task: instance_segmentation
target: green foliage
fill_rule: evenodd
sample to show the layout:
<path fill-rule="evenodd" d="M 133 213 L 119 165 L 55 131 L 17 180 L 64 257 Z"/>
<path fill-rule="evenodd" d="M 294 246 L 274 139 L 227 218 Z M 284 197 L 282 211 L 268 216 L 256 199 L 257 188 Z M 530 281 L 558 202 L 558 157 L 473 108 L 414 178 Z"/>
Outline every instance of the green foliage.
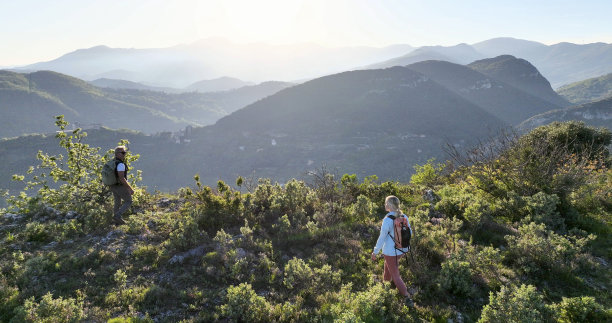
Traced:
<path fill-rule="evenodd" d="M 100 148 L 94 148 L 83 142 L 88 134 L 78 129 L 69 132 L 65 130 L 68 124 L 62 116 L 57 116 L 55 124 L 60 130 L 55 137 L 59 140 L 59 146 L 66 151 L 67 159 L 62 155 L 50 155 L 40 151 L 37 156 L 40 164 L 29 169 L 26 182 L 26 176 L 15 175 L 14 180 L 25 182 L 25 190 L 18 196 L 12 196 L 7 200 L 13 209 L 28 213 L 33 212 L 45 206 L 50 206 L 63 213 L 70 211 L 85 215 L 85 222 L 90 229 L 106 222 L 105 211 L 109 198 L 109 191 L 101 182 L 101 170 L 104 163 L 114 155 L 110 149 L 104 156 L 99 154 Z M 35 239 L 44 239 L 43 229 L 33 227 Z M 130 173 L 129 180 L 134 184 L 142 179 L 138 171 L 135 175 Z M 125 160 L 128 165 L 138 159 L 139 155 L 128 155 Z M 118 144 L 128 145 L 128 141 L 124 140 Z M 136 203 L 142 191 L 134 197 Z M 27 191 L 33 191 L 34 195 L 28 196 Z"/>
<path fill-rule="evenodd" d="M 576 235 L 564 236 L 547 229 L 544 224 L 529 223 L 531 224 L 520 226 L 518 236 L 506 235 L 510 254 L 509 258 L 515 265 L 517 269 L 525 273 L 535 275 L 541 277 L 553 271 L 563 271 L 567 272 L 579 269 L 586 261 L 587 253 L 585 255 L 587 244 L 596 238 L 593 234 L 584 236 Z"/>
<path fill-rule="evenodd" d="M 250 284 L 246 283 L 243 283 L 237 286 L 229 286 L 227 289 L 226 303 L 220 307 L 221 313 L 233 322 L 243 321 L 252 322 L 266 322 L 270 320 L 268 316 L 271 308 L 270 304 L 266 301 L 264 297 L 257 295 Z"/>
<path fill-rule="evenodd" d="M 329 308 L 323 308 L 322 313 L 324 316 L 328 316 L 336 322 L 404 322 L 410 319 L 407 310 L 402 301 L 398 300 L 396 290 L 386 289 L 383 284 L 373 284 L 369 286 L 363 291 L 353 291 L 352 283 L 343 286 L 338 294 L 334 295 L 325 295 L 321 297 L 332 297 Z"/>
<path fill-rule="evenodd" d="M 567 298 L 563 297 L 562 301 L 556 305 L 557 314 L 558 316 L 557 321 L 563 323 L 586 322 L 610 322 L 612 319 L 612 312 L 608 311 L 592 297 L 579 297 Z"/>
<path fill-rule="evenodd" d="M 410 182 L 416 185 L 428 187 L 433 187 L 438 184 L 439 184 L 442 178 L 440 175 L 445 168 L 445 164 L 440 164 L 434 165 L 434 159 L 429 159 L 426 164 L 422 165 L 415 165 L 414 168 L 416 173 L 411 176 Z"/>
<path fill-rule="evenodd" d="M 460 296 L 469 296 L 472 290 L 472 275 L 469 262 L 461 261 L 450 259 L 443 263 L 442 264 L 442 268 L 440 272 L 439 281 L 440 285 L 443 289 Z"/>
<path fill-rule="evenodd" d="M 543 296 L 538 292 L 534 286 L 528 285 L 522 285 L 517 288 L 502 287 L 500 291 L 495 294 L 491 293 L 489 297 L 489 304 L 484 307 L 479 322 L 544 322 L 551 321 L 551 312 L 544 302 Z"/>
<path fill-rule="evenodd" d="M 60 322 L 78 322 L 84 318 L 83 302 L 72 298 L 63 299 L 62 297 L 54 298 L 51 293 L 47 293 L 41 298 L 39 302 L 35 301 L 34 297 L 27 299 L 22 307 L 17 310 L 17 313 L 10 322 L 47 322 L 51 323 Z"/>
<path fill-rule="evenodd" d="M 12 316 L 14 309 L 18 306 L 19 294 L 19 289 L 15 286 L 10 286 L 6 278 L 2 277 L 0 280 L 0 321 L 4 322 L 8 322 Z"/>

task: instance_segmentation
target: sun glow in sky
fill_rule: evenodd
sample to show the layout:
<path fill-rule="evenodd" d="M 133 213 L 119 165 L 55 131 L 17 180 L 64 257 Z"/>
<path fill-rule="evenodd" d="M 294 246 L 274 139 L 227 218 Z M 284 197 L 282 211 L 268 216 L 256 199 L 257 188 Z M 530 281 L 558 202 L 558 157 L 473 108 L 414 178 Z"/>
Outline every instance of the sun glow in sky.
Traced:
<path fill-rule="evenodd" d="M 201 39 L 216 37 L 239 43 L 260 42 L 279 44 L 311 42 L 327 46 L 383 46 L 393 44 L 408 44 L 413 46 L 470 44 L 497 37 L 511 37 L 552 44 L 564 41 L 579 43 L 603 42 L 612 43 L 612 0 L 569 1 L 565 0 L 500 0 L 492 1 L 470 0 L 213 0 L 56 0 L 0 0 L 0 66 L 22 65 L 54 59 L 66 53 L 79 49 L 102 45 L 121 48 L 159 48 L 194 42 Z"/>

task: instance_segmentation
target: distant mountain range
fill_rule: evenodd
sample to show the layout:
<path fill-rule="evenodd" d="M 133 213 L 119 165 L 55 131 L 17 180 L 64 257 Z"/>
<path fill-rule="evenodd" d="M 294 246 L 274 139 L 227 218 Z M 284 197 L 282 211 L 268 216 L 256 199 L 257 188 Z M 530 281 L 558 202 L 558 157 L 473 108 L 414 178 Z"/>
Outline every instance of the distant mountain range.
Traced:
<path fill-rule="evenodd" d="M 395 45 L 382 48 L 359 47 L 328 48 L 313 44 L 273 45 L 257 43 L 249 44 L 235 44 L 225 40 L 212 38 L 190 44 L 158 49 L 123 49 L 104 46 L 76 50 L 51 61 L 32 64 L 18 69 L 22 71 L 51 70 L 86 80 L 93 80 L 101 78 L 118 79 L 167 87 L 183 88 L 195 82 L 229 76 L 253 82 L 260 82 L 274 80 L 290 81 L 308 79 L 342 71 L 394 57 L 414 49 L 408 45 Z"/>
<path fill-rule="evenodd" d="M 464 64 L 477 60 L 504 55 L 510 55 L 527 60 L 536 67 L 545 78 L 556 88 L 566 84 L 606 74 L 612 72 L 612 44 L 599 43 L 580 45 L 568 43 L 561 43 L 549 46 L 536 42 L 510 38 L 496 38 L 470 45 L 462 44 L 447 47 L 439 46 L 429 46 L 419 48 L 402 56 L 368 66 L 365 68 L 381 68 L 393 66 L 405 66 L 416 62 L 428 60 L 444 60 L 455 63 Z"/>
<path fill-rule="evenodd" d="M 158 49 L 127 49 L 99 46 L 87 49 L 80 49 L 48 62 L 41 62 L 22 67 L 18 70 L 24 72 L 40 70 L 51 70 L 87 80 L 95 80 L 101 78 L 124 80 L 162 87 L 184 88 L 195 82 L 230 76 L 243 80 L 258 82 L 273 80 L 290 81 L 305 80 L 353 69 L 376 69 L 394 66 L 404 66 L 427 60 L 443 60 L 459 64 L 467 64 L 474 61 L 504 55 L 510 55 L 530 61 L 551 84 L 553 88 L 612 72 L 612 44 L 600 43 L 580 45 L 568 43 L 561 43 L 550 46 L 531 41 L 509 38 L 495 38 L 474 44 L 461 44 L 453 46 L 428 46 L 417 48 L 406 45 L 394 45 L 381 48 L 359 47 L 328 48 L 311 44 L 283 45 L 251 44 L 235 44 L 222 39 L 208 39 L 190 44 Z"/>
<path fill-rule="evenodd" d="M 223 116 L 292 84 L 279 82 L 271 82 L 230 91 L 210 93 L 190 93 L 174 94 L 144 90 L 99 88 L 79 79 L 54 72 L 43 71 L 26 74 L 4 71 L 0 71 L 0 118 L 4 121 L 0 131 L 0 138 L 16 136 L 28 133 L 42 133 L 56 130 L 53 124 L 54 116 L 62 114 L 71 122 L 86 128 L 98 126 L 105 126 L 113 128 L 123 128 L 152 133 L 163 131 L 174 131 L 185 128 L 187 125 L 200 126 L 213 123 Z"/>
<path fill-rule="evenodd" d="M 577 104 L 584 104 L 592 101 L 596 101 L 612 97 L 612 73 L 606 75 L 577 82 L 564 86 L 558 89 L 559 94 L 571 102 Z"/>

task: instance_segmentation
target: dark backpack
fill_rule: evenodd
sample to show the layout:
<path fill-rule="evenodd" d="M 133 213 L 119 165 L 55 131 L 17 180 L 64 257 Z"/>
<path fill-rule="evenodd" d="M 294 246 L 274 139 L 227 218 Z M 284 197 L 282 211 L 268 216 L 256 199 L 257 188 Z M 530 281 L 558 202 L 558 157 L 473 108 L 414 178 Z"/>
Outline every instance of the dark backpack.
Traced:
<path fill-rule="evenodd" d="M 393 228 L 395 237 L 391 236 L 395 243 L 395 249 L 407 248 L 410 246 L 411 232 L 406 217 L 402 216 L 397 217 L 393 215 L 388 215 L 389 218 L 393 220 Z"/>

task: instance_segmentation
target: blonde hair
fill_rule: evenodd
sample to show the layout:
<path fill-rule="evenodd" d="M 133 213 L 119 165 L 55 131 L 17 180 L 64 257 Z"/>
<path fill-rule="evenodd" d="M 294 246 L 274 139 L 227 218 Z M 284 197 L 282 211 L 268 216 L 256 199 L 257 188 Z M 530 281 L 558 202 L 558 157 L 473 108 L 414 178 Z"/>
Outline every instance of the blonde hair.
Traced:
<path fill-rule="evenodd" d="M 403 214 L 403 213 L 400 208 L 400 200 L 396 196 L 390 195 L 392 196 L 387 196 L 385 200 L 385 205 L 389 205 L 393 212 L 394 211 L 399 215 Z"/>

